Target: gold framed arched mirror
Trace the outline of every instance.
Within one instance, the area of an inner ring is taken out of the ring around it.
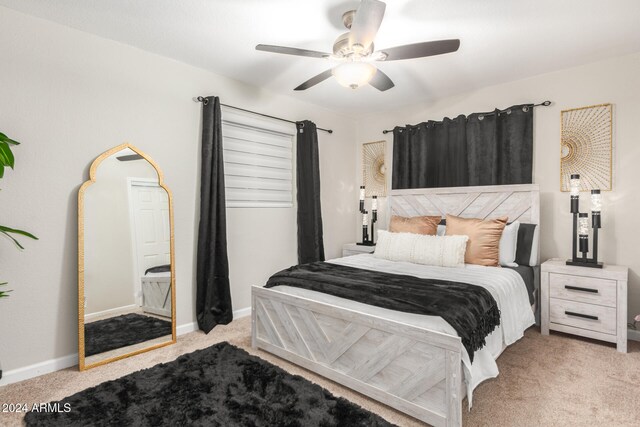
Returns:
[[[176,342],[174,237],[172,194],[164,184],[162,171],[151,158],[131,144],[126,143],[106,151],[95,159],[90,167],[89,178],[78,190],[78,257],[79,369],[84,370],[171,344]]]

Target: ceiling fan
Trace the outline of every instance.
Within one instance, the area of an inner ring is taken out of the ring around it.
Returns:
[[[392,80],[371,62],[378,61],[392,61],[433,56],[457,51],[460,45],[460,40],[456,39],[432,41],[399,46],[375,51],[373,42],[383,19],[386,6],[384,2],[377,0],[362,0],[357,10],[350,10],[342,15],[343,23],[350,31],[338,37],[333,46],[333,54],[310,50],[279,46],[258,44],[256,50],[282,54],[328,59],[340,62],[340,64],[315,76],[298,86],[294,90],[305,90],[333,76],[341,85],[355,89],[364,85],[368,84],[383,92],[395,86]]]

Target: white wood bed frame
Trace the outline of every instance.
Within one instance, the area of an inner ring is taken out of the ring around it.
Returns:
[[[461,426],[462,400],[465,394],[461,369],[461,341],[459,337],[409,325],[357,311],[337,307],[305,298],[289,295],[272,288],[268,289],[254,286],[252,290],[252,346],[272,353],[418,419],[435,426]],[[539,224],[539,189],[536,184],[521,185],[392,190],[389,196],[389,213],[405,216],[454,214],[458,216],[488,219],[503,216],[509,216],[509,222],[517,220],[523,223]]]
[[[166,276],[161,276],[157,275],[149,276],[141,276],[142,307],[143,311],[153,314],[166,317],[171,317],[171,283],[172,285],[171,272]]]

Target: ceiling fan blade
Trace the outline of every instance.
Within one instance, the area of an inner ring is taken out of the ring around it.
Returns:
[[[315,76],[298,86],[293,90],[298,91],[305,90],[322,82],[332,76],[332,71],[333,70],[329,69]]]
[[[377,0],[362,0],[362,1],[355,14],[354,20],[350,28],[349,41],[351,46],[358,44],[362,46],[366,51],[374,40],[384,16],[386,4]]]
[[[385,61],[391,61],[425,57],[443,54],[457,51],[460,45],[460,40],[456,39],[452,39],[450,40],[444,40],[424,42],[400,46],[380,50],[382,57],[378,60]],[[372,55],[375,55],[379,52],[377,52]]]
[[[328,53],[310,50],[287,47],[271,45],[258,44],[255,48],[256,50],[261,51],[283,54],[317,58],[326,58],[331,55]]]
[[[381,91],[385,91],[394,87],[395,85],[391,79],[383,72],[378,68],[373,77],[370,81],[369,84],[375,88]]]

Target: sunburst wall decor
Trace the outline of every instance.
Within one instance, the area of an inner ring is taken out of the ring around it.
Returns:
[[[593,189],[612,190],[612,104],[602,104],[598,105],[561,111],[561,191],[570,191],[569,183],[571,174],[579,174],[581,185],[580,191],[587,191]]]
[[[382,197],[386,196],[386,179],[385,175],[386,171],[385,160],[385,141],[363,143],[362,155],[363,184],[366,190],[366,197],[371,197],[373,196]]]

